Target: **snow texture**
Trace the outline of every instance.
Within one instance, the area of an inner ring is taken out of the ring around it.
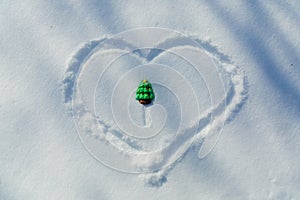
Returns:
[[[217,142],[225,122],[233,118],[245,100],[246,90],[243,73],[230,62],[220,61],[218,52],[210,52],[201,47],[201,41],[170,30],[157,28],[144,28],[129,31],[119,34],[115,37],[96,40],[84,44],[70,60],[63,83],[65,102],[72,110],[80,137],[87,150],[99,161],[114,169],[131,173],[150,173],[155,176],[173,165],[189,148],[197,140],[204,140],[199,153],[200,158],[207,156]],[[142,106],[135,100],[134,93],[141,77],[148,78],[154,85],[157,98],[151,106]],[[155,181],[163,181],[166,179],[156,178],[149,178],[151,174],[147,176],[152,185]],[[153,46],[144,40],[151,34]],[[130,39],[134,36],[136,44],[131,44]],[[140,125],[133,122],[138,120],[145,121]],[[130,110],[134,111],[130,117]],[[87,135],[94,136],[92,139]]]

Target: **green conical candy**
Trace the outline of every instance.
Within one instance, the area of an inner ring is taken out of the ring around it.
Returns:
[[[150,93],[150,99],[153,100],[154,98],[154,94],[152,93]]]
[[[151,83],[144,79],[140,82],[139,86],[136,91],[136,100],[146,100],[150,102],[155,98],[154,92],[152,87]]]
[[[149,96],[146,92],[143,96],[144,99],[149,99]]]

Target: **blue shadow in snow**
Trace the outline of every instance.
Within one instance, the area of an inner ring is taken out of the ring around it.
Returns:
[[[254,59],[258,65],[259,69],[262,70],[263,74],[270,82],[280,94],[282,100],[287,106],[300,115],[300,96],[299,92],[290,79],[287,74],[283,72],[282,65],[283,65],[272,51],[271,47],[265,42],[272,37],[280,38],[276,42],[280,45],[280,49],[284,52],[284,56],[293,63],[299,63],[299,55],[297,51],[297,47],[292,43],[286,37],[267,13],[263,8],[260,2],[255,0],[247,3],[247,7],[252,15],[254,20],[252,24],[243,24],[238,22],[233,15],[225,11],[225,9],[217,1],[213,0],[211,1],[207,1],[208,6],[212,9],[217,16],[228,28],[235,37],[245,46],[251,50]]]

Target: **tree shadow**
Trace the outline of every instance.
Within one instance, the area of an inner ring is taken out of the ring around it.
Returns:
[[[197,157],[197,148],[190,150],[195,152],[187,156],[188,161],[186,165],[187,165],[187,173],[191,172],[196,180],[203,182],[204,186],[208,188],[213,188],[213,191],[209,191],[218,193],[222,199],[233,199],[226,197],[231,193],[231,197],[234,197],[234,199],[247,199],[247,192],[243,188],[244,186],[239,181],[233,174],[231,169],[226,169],[222,163],[227,161],[219,160],[216,155],[212,154],[204,160],[199,160]]]
[[[247,7],[249,10],[253,19],[252,24],[244,24],[237,21],[234,15],[226,11],[226,9],[218,2],[214,0],[206,2],[209,8],[210,8],[228,29],[239,42],[244,46],[250,49],[253,60],[257,63],[257,67],[262,71],[265,78],[273,85],[275,90],[280,93],[280,97],[282,101],[287,107],[292,108],[292,110],[300,115],[300,93],[298,88],[294,86],[293,82],[287,73],[284,72],[283,67],[284,63],[281,62],[279,57],[282,56],[294,63],[299,63],[300,60],[297,47],[286,37],[271,17],[266,14],[267,12],[263,7],[260,2],[255,0],[247,3]],[[280,48],[280,55],[276,54],[267,42],[271,37],[275,37],[276,41]]]
[[[122,27],[117,23],[122,22],[122,18],[120,18],[120,13],[114,5],[114,3],[110,1],[100,0],[90,0],[84,2],[83,7],[81,12],[85,12],[86,15],[95,22],[95,26],[99,26],[101,24],[104,28],[105,26],[106,32],[108,32],[114,34],[118,33],[124,30],[126,30],[126,28]]]

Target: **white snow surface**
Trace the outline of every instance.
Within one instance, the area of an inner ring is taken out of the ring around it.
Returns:
[[[91,1],[63,0],[54,2],[36,1],[4,1],[0,3],[0,93],[0,199],[192,199],[224,200],[228,199],[271,200],[300,200],[300,37],[300,1],[295,1],[190,1],[184,3],[180,1]],[[143,77],[153,82],[156,98],[152,105],[143,108],[134,98],[134,91]],[[197,74],[193,65],[202,72]],[[157,47],[164,51],[154,51]]]

